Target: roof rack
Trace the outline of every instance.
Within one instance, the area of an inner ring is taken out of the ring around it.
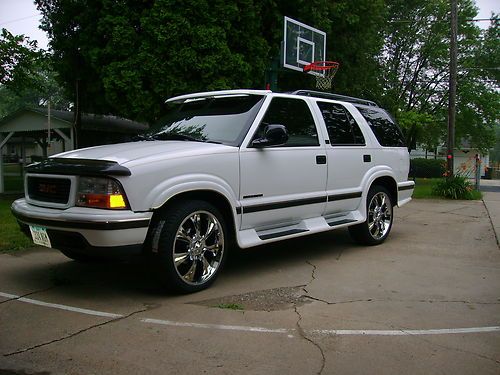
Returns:
[[[336,94],[317,91],[309,90],[298,90],[290,93],[290,94],[307,96],[320,98],[337,100],[342,101],[359,104],[370,106],[379,107],[377,103],[372,101],[367,100],[348,96]]]

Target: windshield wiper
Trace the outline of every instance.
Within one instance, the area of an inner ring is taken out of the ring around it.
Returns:
[[[158,133],[149,137],[149,139],[154,140],[173,140],[192,141],[197,142],[210,143],[221,144],[221,142],[200,139],[190,136],[182,134],[174,133]]]
[[[150,141],[154,140],[152,136],[150,135],[140,134],[132,137],[131,139],[133,142],[142,141]]]

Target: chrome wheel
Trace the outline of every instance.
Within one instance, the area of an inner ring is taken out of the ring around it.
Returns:
[[[223,228],[216,216],[207,211],[196,211],[188,215],[181,223],[178,228],[174,238],[173,251],[173,261],[174,267],[178,275],[184,282],[190,285],[202,285],[206,283],[215,275],[220,266],[224,251],[224,237]]]
[[[385,237],[388,233],[390,229],[392,221],[392,206],[390,198],[385,192],[379,190],[372,198],[368,206],[368,229],[370,234],[375,240],[379,240]]]

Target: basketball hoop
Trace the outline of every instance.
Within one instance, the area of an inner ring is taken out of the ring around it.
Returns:
[[[323,91],[332,89],[332,81],[338,69],[340,64],[338,62],[330,61],[316,61],[304,66],[303,71],[315,73],[316,81],[316,88]]]

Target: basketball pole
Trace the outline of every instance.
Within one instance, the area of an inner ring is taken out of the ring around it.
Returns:
[[[266,90],[270,90],[274,92],[278,92],[278,73],[280,62],[280,58],[279,56],[271,59],[270,64],[267,70],[266,71],[265,84],[265,88]]]

